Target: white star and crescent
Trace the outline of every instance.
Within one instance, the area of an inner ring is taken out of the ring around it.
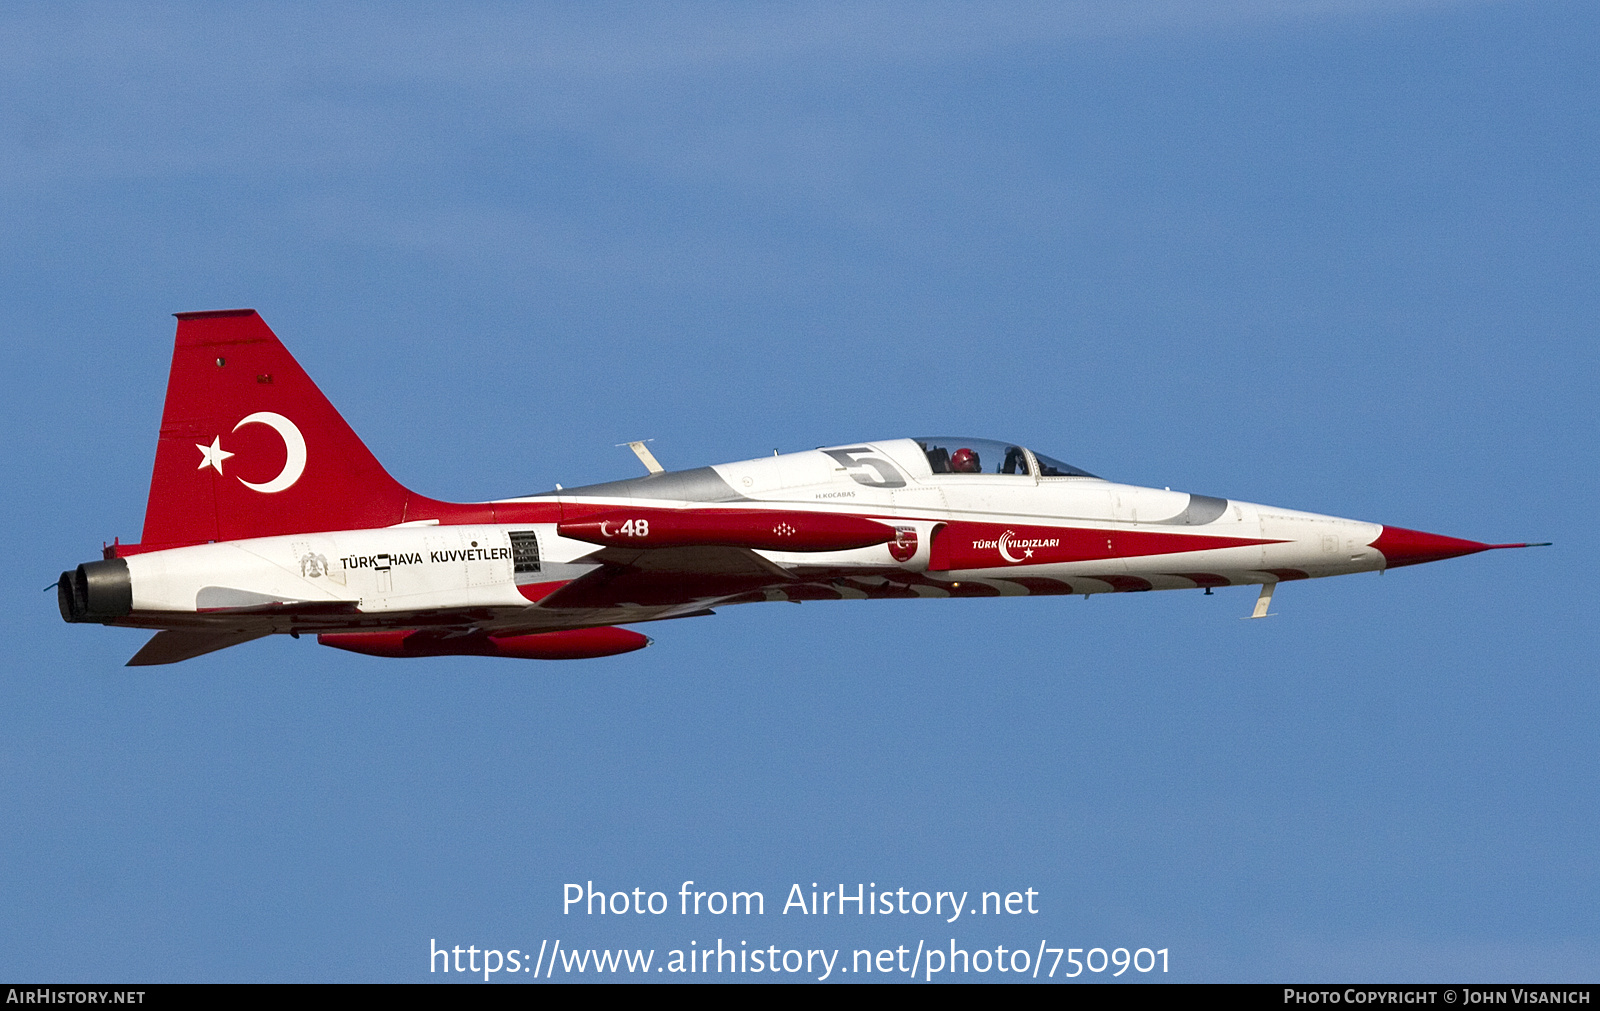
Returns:
[[[1009,563],[1017,563],[1023,560],[1010,552],[1010,542],[1014,536],[1013,531],[1007,530],[1002,533],[997,542],[997,547],[1001,556]]]
[[[194,444],[201,453],[203,458],[196,469],[203,469],[210,467],[216,470],[219,475],[223,473],[223,461],[236,454],[220,449],[220,435],[213,440],[212,445]]]
[[[286,456],[283,468],[277,476],[266,482],[254,483],[237,478],[246,488],[268,494],[283,491],[294,485],[303,474],[307,461],[307,447],[303,436],[296,425],[286,417],[272,412],[257,412],[247,416],[235,425],[233,432],[249,424],[263,424],[275,429],[285,444]],[[237,454],[221,449],[220,436],[216,436],[210,445],[194,444],[203,456],[197,469],[213,468],[220,476],[223,472],[223,461]]]
[[[1034,556],[1034,549],[1030,547],[1022,548],[1023,553],[1020,558],[1012,553],[1012,545],[1017,541],[1013,530],[1005,530],[995,544],[1002,558],[1009,563],[1013,564],[1022,562]]]

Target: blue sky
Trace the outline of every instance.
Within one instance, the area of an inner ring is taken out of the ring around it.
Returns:
[[[0,675],[0,971],[16,980],[427,980],[427,943],[673,947],[727,941],[834,948],[948,943],[1170,948],[1173,980],[1591,979],[1598,975],[1595,547],[1597,15],[1578,3],[1261,3],[1218,4],[497,6],[15,6],[0,16],[0,402],[9,540]],[[566,665],[457,658],[384,662],[284,638],[164,668],[124,670],[140,633],[63,624],[42,585],[141,524],[176,310],[257,307],[396,477],[423,494],[468,501],[634,475],[639,465],[617,442],[646,437],[669,468],[936,430],[1016,440],[1105,476],[1487,540],[1554,540],[1557,546],[1283,587],[1271,621],[1244,623],[1252,593],[748,606],[652,628],[648,651]],[[1022,922],[578,919],[559,909],[565,881],[670,892],[688,880],[782,896],[795,881],[868,882],[928,890],[1038,889],[1043,912]]]

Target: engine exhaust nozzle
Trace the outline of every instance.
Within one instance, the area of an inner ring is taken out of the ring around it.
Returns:
[[[71,623],[102,622],[125,616],[132,611],[131,580],[126,559],[110,559],[79,564],[75,570],[62,572],[57,584],[59,609],[64,620]]]

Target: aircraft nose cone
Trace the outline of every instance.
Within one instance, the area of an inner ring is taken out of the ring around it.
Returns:
[[[1423,563],[1480,552],[1499,546],[1385,525],[1380,535],[1371,545],[1382,553],[1386,561],[1386,568]]]

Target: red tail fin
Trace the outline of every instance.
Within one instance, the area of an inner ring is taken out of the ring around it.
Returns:
[[[409,493],[389,475],[254,310],[181,313],[141,543],[146,548],[313,531],[384,526],[404,521]]]

